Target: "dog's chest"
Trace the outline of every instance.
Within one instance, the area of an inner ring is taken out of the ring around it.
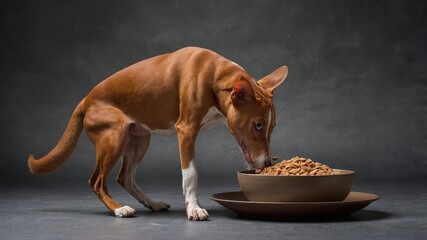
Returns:
[[[211,107],[207,113],[203,118],[200,127],[200,131],[202,131],[218,125],[221,124],[226,124],[226,119],[224,115],[215,107]],[[142,127],[147,130],[152,134],[166,136],[172,136],[176,135],[176,130],[173,123],[171,121],[170,126],[168,129],[150,129],[147,125],[143,124],[141,124]]]

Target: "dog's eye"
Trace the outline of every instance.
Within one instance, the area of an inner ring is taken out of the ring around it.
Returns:
[[[259,131],[261,131],[263,128],[263,124],[259,122],[258,122],[254,124],[255,129]]]

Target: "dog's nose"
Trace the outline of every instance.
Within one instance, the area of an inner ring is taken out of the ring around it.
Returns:
[[[272,165],[271,160],[266,160],[264,163],[265,167],[268,167]]]

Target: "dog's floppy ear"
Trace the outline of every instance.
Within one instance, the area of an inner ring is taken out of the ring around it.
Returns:
[[[242,77],[241,78],[241,79],[234,84],[233,89],[231,93],[231,99],[234,106],[240,106],[250,102],[254,101],[254,91],[251,84],[247,80]]]
[[[288,72],[288,70],[287,66],[283,66],[279,68],[272,73],[266,76],[257,82],[262,86],[262,87],[270,93],[272,94],[275,88],[281,84],[284,81],[287,76]]]

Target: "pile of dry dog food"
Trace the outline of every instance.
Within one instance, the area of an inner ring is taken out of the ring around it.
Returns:
[[[262,170],[256,170],[257,174],[267,175],[286,176],[313,176],[330,175],[334,175],[341,174],[337,171],[334,171],[326,165],[316,162],[308,158],[297,157],[292,158],[288,160],[284,160],[281,162],[269,167],[265,168]]]

